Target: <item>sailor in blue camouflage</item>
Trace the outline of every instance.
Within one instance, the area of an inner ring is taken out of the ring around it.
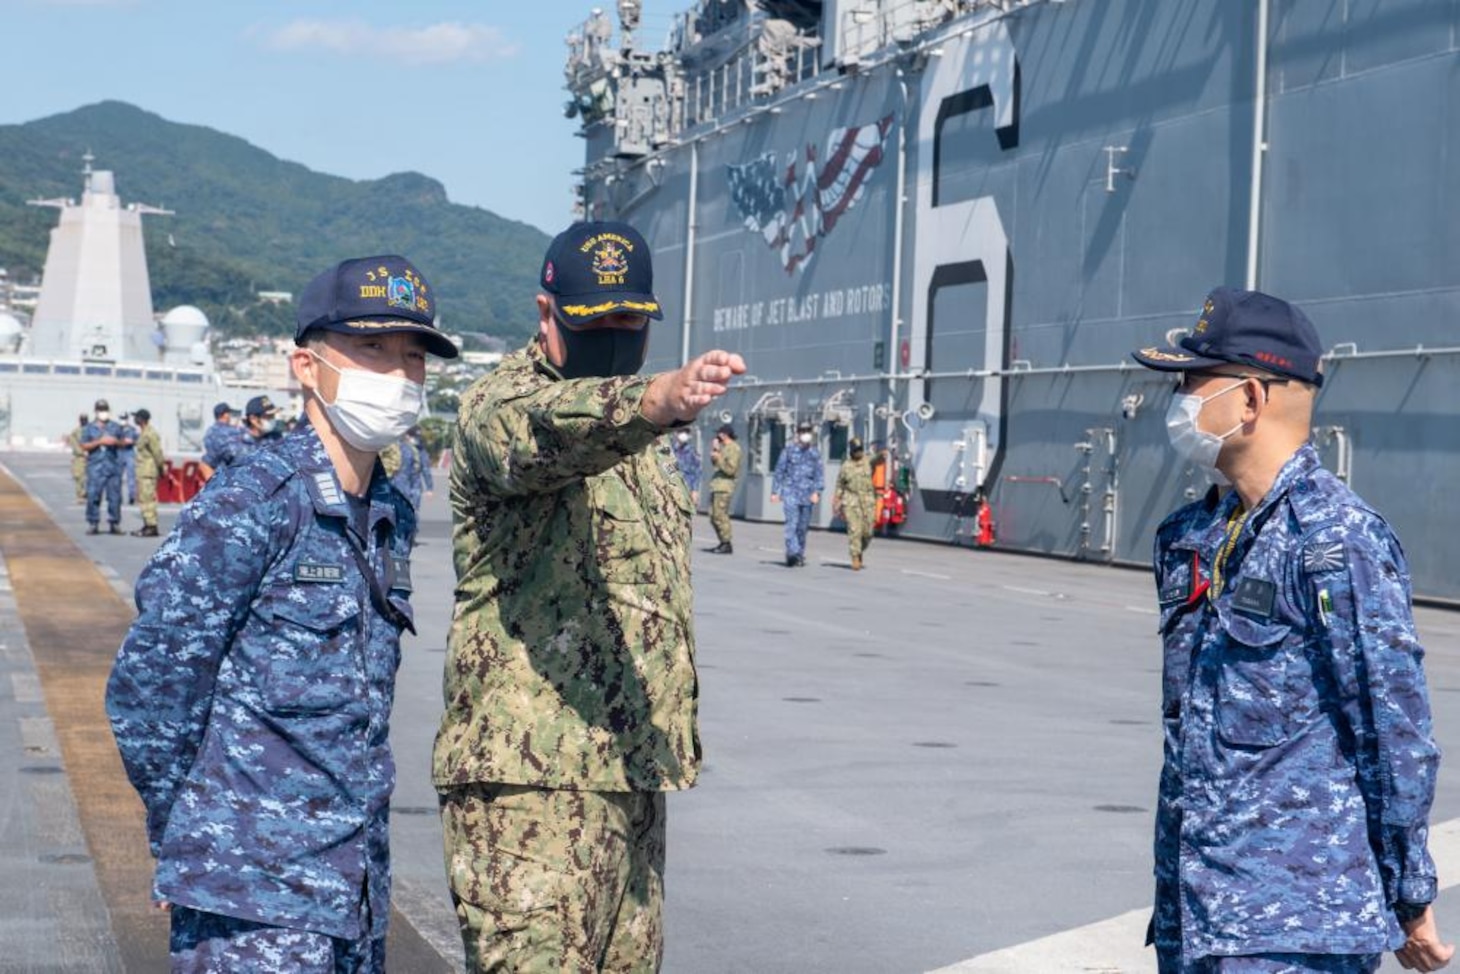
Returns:
[[[139,435],[139,431],[132,421],[130,414],[125,413],[119,418],[122,434],[117,449],[117,454],[121,471],[121,485],[128,504],[135,504],[137,494],[137,483],[135,445]]]
[[[693,444],[690,430],[678,430],[671,441],[677,467],[691,493],[693,499],[697,504],[702,475],[702,466],[701,459]]]
[[[233,463],[247,452],[247,435],[242,428],[229,422],[229,417],[235,413],[226,403],[219,403],[214,408],[215,422],[204,434],[202,463],[216,472]]]
[[[393,481],[411,501],[418,511],[425,492],[434,490],[434,482],[430,468],[430,458],[419,428],[407,432],[400,440],[398,446],[400,461],[399,469],[392,476]]]
[[[805,564],[806,538],[815,507],[824,488],[824,468],[819,451],[814,444],[815,434],[811,424],[803,423],[798,426],[796,440],[786,445],[778,459],[773,474],[772,499],[783,502],[786,518],[784,532],[786,564],[792,566]]]
[[[1430,906],[1437,893],[1436,868],[1425,846],[1438,766],[1420,645],[1411,616],[1409,571],[1399,543],[1382,517],[1322,465],[1307,438],[1322,352],[1311,325],[1297,309],[1266,294],[1219,289],[1209,297],[1194,335],[1176,348],[1143,350],[1134,356],[1150,368],[1183,372],[1167,421],[1173,444],[1187,459],[1233,489],[1180,509],[1156,533],[1155,565],[1164,650],[1163,691],[1164,758],[1156,822],[1156,900],[1151,931],[1163,974],[1294,971],[1352,973],[1377,971],[1383,951],[1396,950],[1404,966],[1436,971],[1454,949],[1440,943]]]
[[[1181,949],[1181,927],[1178,895],[1180,839],[1180,764],[1181,698],[1188,681],[1191,647],[1211,604],[1207,597],[1210,584],[1210,552],[1201,545],[1201,538],[1217,521],[1221,490],[1214,485],[1203,498],[1183,507],[1166,518],[1158,528],[1155,543],[1160,629],[1163,647],[1162,694],[1161,699],[1165,755],[1158,794],[1154,861],[1156,882],[1155,910],[1147,939],[1159,952],[1179,953]]]
[[[122,471],[119,451],[126,442],[122,426],[111,418],[108,403],[104,400],[98,400],[95,405],[95,418],[82,429],[79,439],[80,449],[86,453],[86,519],[90,535],[98,533],[101,514],[101,501],[105,497],[110,534],[118,534],[121,515],[121,483]]]
[[[347,261],[309,284],[299,306],[300,327],[291,364],[306,393],[305,420],[282,441],[222,470],[188,506],[136,582],[137,617],[121,647],[107,689],[106,706],[126,770],[144,803],[150,848],[157,859],[153,896],[171,905],[174,971],[381,971],[390,905],[389,802],[396,774],[388,736],[401,631],[411,627],[409,554],[416,527],[414,508],[386,477],[376,454],[413,422],[424,402],[425,351],[455,348],[432,328],[426,311],[408,312],[359,286],[380,267],[424,293],[424,283],[401,257]]]

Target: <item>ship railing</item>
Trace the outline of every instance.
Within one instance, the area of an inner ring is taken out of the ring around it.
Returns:
[[[863,374],[825,374],[816,377],[773,379],[750,378],[737,381],[734,387],[744,389],[769,389],[883,382],[896,383],[942,379],[963,379],[976,380],[1091,373],[1145,373],[1144,367],[1129,361],[1076,365],[1034,366],[1026,360],[1015,360],[1006,368],[970,368],[959,370],[907,370],[895,372],[880,371]],[[1460,346],[1427,347],[1421,344],[1407,348],[1360,351],[1355,343],[1339,343],[1322,356],[1324,363],[1336,364],[1351,360],[1438,357],[1460,355]]]
[[[764,100],[785,89],[815,76],[820,71],[820,39],[810,35],[773,29],[774,22],[746,22],[740,41],[732,52],[716,63],[700,67],[686,67],[683,90],[684,107],[681,116],[686,127],[714,121],[743,106]]]
[[[1065,0],[889,0],[867,7],[860,7],[844,11],[841,23],[836,25],[837,61],[844,65],[855,65],[865,56],[892,46],[906,46],[916,43],[918,39],[960,16],[981,12],[1008,14],[1027,6]]]
[[[18,358],[0,358],[0,374],[25,375],[83,375],[89,377],[144,381],[159,381],[192,384],[204,383],[209,375],[204,370],[196,369],[161,367],[132,363],[112,363],[85,361]]]

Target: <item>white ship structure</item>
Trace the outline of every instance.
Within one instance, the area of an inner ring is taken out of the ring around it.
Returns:
[[[184,304],[159,317],[154,314],[142,229],[142,217],[171,215],[171,211],[139,203],[122,204],[112,171],[92,169],[93,156],[86,154],[82,199],[31,200],[32,205],[59,209],[61,218],[51,234],[39,297],[29,327],[0,299],[0,449],[55,448],[97,398],[107,398],[115,415],[146,407],[168,454],[198,452],[215,403],[225,400],[236,407],[260,390],[227,385],[215,369],[207,344],[208,320],[201,310]],[[278,397],[283,390],[265,390]]]

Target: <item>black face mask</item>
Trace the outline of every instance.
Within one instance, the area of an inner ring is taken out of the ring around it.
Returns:
[[[864,450],[853,450],[849,452],[852,459],[857,460],[861,459],[864,455]]]
[[[636,331],[617,328],[597,328],[575,331],[557,320],[556,325],[565,350],[565,361],[558,371],[566,379],[636,375],[644,363],[647,351],[648,325]]]

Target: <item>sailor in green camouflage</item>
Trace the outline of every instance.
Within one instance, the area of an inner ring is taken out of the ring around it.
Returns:
[[[538,338],[468,389],[460,401],[450,488],[457,587],[444,681],[445,709],[433,756],[433,780],[441,796],[447,868],[470,971],[655,971],[662,953],[663,795],[694,784],[700,763],[688,551],[692,512],[689,491],[661,434],[691,421],[746,367],[739,356],[711,350],[672,372],[638,378],[647,348],[649,318],[662,316],[653,295],[648,246],[624,223],[576,224],[553,241],[543,266]]]
[[[742,453],[733,426],[726,422],[718,430],[710,456],[713,472],[710,483],[711,499],[711,522],[719,542],[710,552],[720,554],[733,554],[730,509],[739,474]]]
[[[833,502],[833,509],[840,512],[846,524],[851,565],[854,571],[863,568],[863,553],[871,538],[876,516],[876,502],[870,460],[866,457],[862,441],[854,437],[849,442],[849,454],[842,464],[838,475]]]
[[[86,498],[86,460],[87,454],[80,444],[80,436],[89,421],[89,417],[83,413],[78,419],[78,425],[70,431],[66,439],[72,453],[71,472],[75,487],[76,499],[80,502],[84,502]]]
[[[165,463],[160,436],[157,431],[150,423],[150,413],[146,408],[136,410],[133,414],[139,432],[134,448],[138,506],[143,525],[140,530],[132,532],[136,537],[158,537],[157,486],[159,477]]]

